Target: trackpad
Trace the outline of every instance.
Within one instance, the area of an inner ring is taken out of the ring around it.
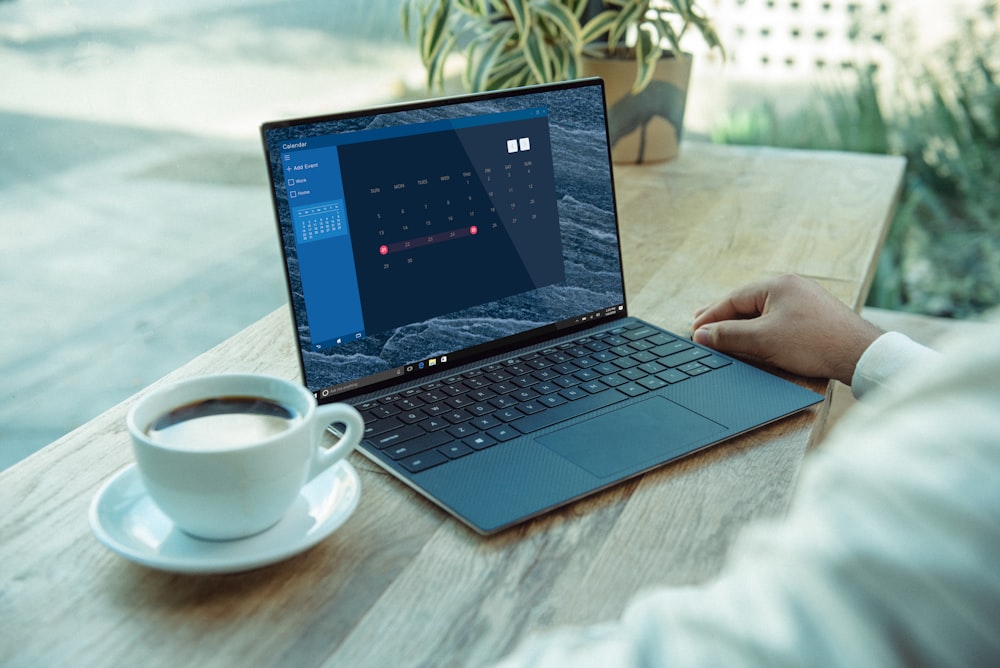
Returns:
[[[712,435],[724,432],[726,428],[663,397],[652,397],[647,400],[540,437],[538,442],[598,477],[602,478],[646,464],[651,465],[678,457],[705,444]]]

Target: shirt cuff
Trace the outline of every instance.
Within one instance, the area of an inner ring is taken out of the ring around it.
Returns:
[[[898,332],[887,332],[873,342],[858,361],[852,379],[851,387],[853,396],[859,399],[875,389],[885,387],[902,371],[926,362],[937,356],[936,352],[918,343]]]

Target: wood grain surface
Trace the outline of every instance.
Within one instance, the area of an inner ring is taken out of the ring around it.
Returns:
[[[490,538],[476,536],[356,453],[351,457],[362,478],[359,508],[343,527],[311,550],[273,566],[228,576],[182,576],[137,566],[106,550],[90,533],[87,509],[101,484],[133,461],[123,418],[134,396],[0,475],[0,665],[7,666],[270,666],[467,666],[498,659],[530,633],[553,625],[589,623],[618,616],[630,598],[643,588],[702,582],[719,571],[732,542],[746,523],[782,515],[788,506],[805,452],[824,411],[821,407],[753,432]],[[688,333],[693,310],[747,281],[791,270],[815,278],[852,307],[862,304],[900,185],[903,163],[898,158],[687,143],[674,163],[616,169],[630,312],[679,333]],[[289,313],[283,307],[159,382],[200,374],[239,371],[298,378]],[[826,382],[796,379],[821,392]],[[58,411],[59,401],[37,409]]]

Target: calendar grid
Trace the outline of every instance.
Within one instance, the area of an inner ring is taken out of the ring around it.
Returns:
[[[333,237],[347,232],[344,222],[343,203],[341,199],[292,209],[292,214],[298,243],[306,243]]]

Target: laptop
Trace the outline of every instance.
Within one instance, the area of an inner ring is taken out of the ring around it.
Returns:
[[[375,463],[475,531],[492,534],[817,403],[821,395],[628,315],[602,79],[586,79],[262,124],[262,131],[303,379],[319,402],[349,402],[364,415],[367,430],[359,449]]]

